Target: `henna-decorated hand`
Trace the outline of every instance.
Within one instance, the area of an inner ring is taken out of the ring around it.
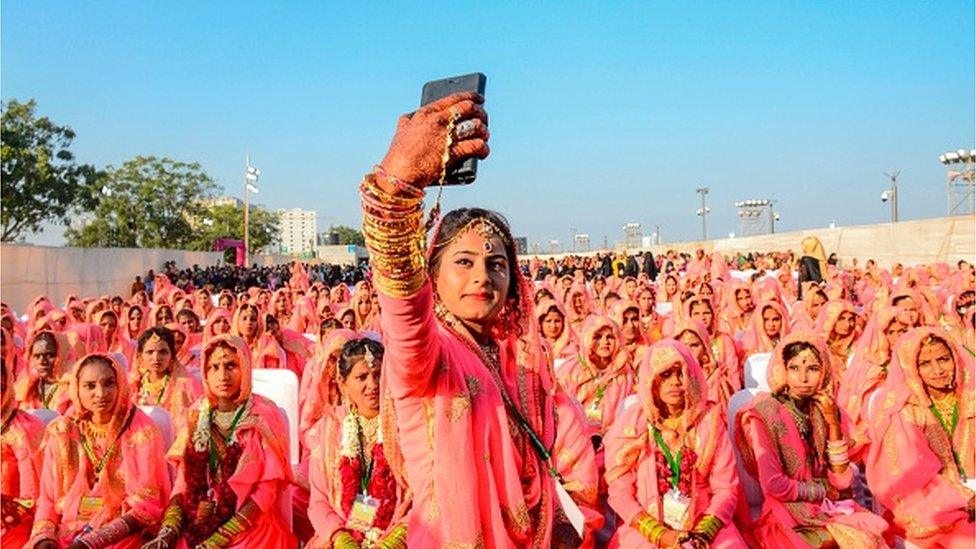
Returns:
[[[483,159],[489,155],[488,141],[487,114],[481,106],[485,99],[477,93],[465,92],[451,95],[428,104],[413,112],[399,117],[397,130],[389,149],[380,165],[383,171],[418,188],[423,188],[440,180],[444,167],[443,159],[448,140],[448,130],[453,120],[455,129],[452,136],[447,166],[451,166],[462,160],[472,157]]]

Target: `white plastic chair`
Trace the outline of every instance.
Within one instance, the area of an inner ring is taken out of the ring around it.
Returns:
[[[298,394],[299,382],[297,377],[291,370],[283,369],[254,369],[252,376],[252,392],[262,395],[276,404],[287,422],[288,428],[286,435],[288,439],[289,460],[292,471],[297,470],[300,456],[299,451],[299,438],[298,434],[299,420]],[[293,489],[290,485],[278,498],[279,508],[286,520],[291,523],[293,519],[292,505]]]
[[[41,420],[44,424],[46,426],[52,421],[60,416],[57,411],[49,409],[34,409],[32,410],[25,410],[29,413]]]
[[[158,406],[147,406],[141,405],[137,407],[151,419],[159,430],[163,440],[164,446],[167,450],[172,446],[175,436],[174,430],[170,414],[165,408]]]
[[[759,353],[748,356],[744,364],[744,381],[746,389],[758,389],[764,391],[769,391],[769,388],[766,374],[769,362],[771,357],[771,353]]]
[[[673,309],[673,304],[670,302],[660,302],[656,304],[656,310],[658,314],[663,316],[667,315],[671,313]]]
[[[757,479],[747,472],[744,466],[743,459],[736,444],[734,444],[736,430],[740,428],[736,421],[736,415],[738,411],[750,402],[760,391],[756,389],[747,388],[737,392],[730,398],[727,419],[729,436],[733,443],[733,451],[735,456],[737,469],[748,507],[753,520],[759,519],[764,498],[763,493]]]

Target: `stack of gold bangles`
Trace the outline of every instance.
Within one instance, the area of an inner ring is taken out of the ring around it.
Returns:
[[[393,297],[404,297],[414,294],[426,281],[424,246],[425,236],[422,228],[423,210],[423,191],[407,184],[378,168],[375,172],[366,176],[360,188],[363,217],[363,230],[367,247],[369,251],[374,283],[378,290]],[[397,188],[401,194],[394,195],[383,190],[378,183],[378,178]]]
[[[380,544],[381,549],[405,549],[407,546],[406,542],[407,528],[405,524],[401,524],[396,527],[384,538]]]
[[[836,467],[842,467],[849,464],[848,450],[846,441],[842,440],[836,441],[828,441],[827,446],[827,455],[830,465]]]
[[[336,534],[334,537],[333,549],[359,549],[359,544],[351,534],[347,531],[343,530]]]
[[[703,516],[695,527],[693,531],[707,537],[709,543],[713,542],[717,534],[722,528],[724,525],[722,521],[713,515],[708,514]]]
[[[669,529],[645,512],[636,519],[636,524],[638,532],[646,539],[656,546],[659,545],[660,540]]]

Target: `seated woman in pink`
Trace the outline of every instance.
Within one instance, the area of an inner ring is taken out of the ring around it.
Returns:
[[[227,310],[221,307],[217,307],[212,310],[207,317],[202,336],[201,345],[205,345],[209,339],[215,336],[231,332],[232,315]]]
[[[297,545],[281,509],[291,477],[286,437],[287,426],[275,403],[251,392],[252,374],[249,356],[243,341],[238,337],[224,334],[213,338],[203,347],[203,367],[206,394],[193,405],[167,457],[176,468],[176,481],[161,530],[147,548],[191,547],[274,548],[292,548]]]
[[[814,331],[826,344],[828,350],[831,355],[831,362],[836,370],[830,374],[835,381],[840,381],[848,365],[848,361],[853,353],[855,341],[860,334],[856,330],[855,319],[856,315],[854,306],[851,302],[844,300],[834,300],[826,303],[820,311]]]
[[[130,304],[124,311],[122,328],[122,337],[130,341],[136,341],[148,324],[148,309],[143,306],[136,304]]]
[[[404,545],[406,537],[405,512],[410,502],[406,498],[406,485],[399,485],[383,449],[396,442],[385,439],[392,430],[384,428],[380,414],[380,379],[383,348],[380,343],[368,338],[350,340],[341,349],[337,367],[331,374],[332,379],[322,379],[324,383],[337,386],[342,396],[340,402],[314,426],[316,444],[308,467],[311,490],[308,514],[316,532],[309,547],[343,547],[363,544]]]
[[[640,309],[635,301],[627,300],[622,300],[617,302],[610,308],[608,316],[619,327],[621,336],[620,347],[627,352],[631,360],[630,364],[632,371],[636,372],[638,366],[643,359],[643,355],[649,347],[647,343],[645,333],[642,327]]]
[[[630,354],[621,348],[621,337],[619,327],[606,316],[591,315],[584,322],[581,331],[581,349],[579,355],[564,366],[560,380],[562,388],[582,405],[593,435],[600,437],[613,422],[620,406],[625,398],[634,392],[635,373],[631,365]]]
[[[711,340],[705,328],[698,322],[694,320],[688,320],[675,325],[673,338],[687,346],[698,363],[705,377],[705,385],[707,392],[707,399],[725,409],[731,396],[742,387],[734,385],[726,364],[719,362],[712,354]]]
[[[543,299],[535,306],[535,313],[541,333],[546,343],[557,374],[566,361],[577,356],[579,352],[577,336],[568,323],[564,309],[555,299]]]
[[[143,530],[154,530],[161,520],[170,488],[170,478],[164,461],[158,458],[165,452],[161,435],[152,420],[131,404],[121,366],[112,356],[95,353],[78,360],[68,376],[71,407],[67,415],[56,419],[47,427],[41,480],[30,544],[34,549],[54,549],[59,547],[128,549],[140,547]]]
[[[106,351],[112,353],[119,353],[126,359],[128,366],[132,363],[135,351],[135,345],[129,340],[123,337],[122,331],[119,326],[118,315],[112,309],[105,309],[94,314],[93,320],[96,325],[100,326],[104,334],[106,343]]]
[[[383,164],[364,179],[361,191],[365,235],[381,306],[381,321],[386,342],[383,378],[390,392],[403,460],[390,460],[395,474],[406,474],[414,500],[408,516],[408,547],[547,547],[569,543],[580,534],[569,517],[588,488],[573,486],[549,452],[567,450],[566,463],[593,468],[592,448],[578,431],[569,445],[561,442],[557,425],[579,421],[576,410],[559,407],[533,314],[531,285],[521,275],[511,231],[501,215],[475,207],[449,212],[430,236],[427,257],[423,256],[423,189],[441,178],[444,155],[450,164],[469,155],[487,156],[484,113],[475,94],[456,94],[425,106],[402,120]],[[452,119],[468,133],[453,148]]]
[[[973,522],[976,503],[973,490],[964,483],[976,475],[976,453],[974,437],[976,430],[976,410],[972,360],[938,329],[927,327],[912,330],[897,342],[882,393],[871,408],[870,434],[872,443],[865,461],[869,486],[877,499],[892,515],[894,530],[909,542],[921,547],[972,547],[976,541],[976,527]]]
[[[752,354],[771,353],[781,339],[789,332],[790,321],[786,309],[778,299],[774,298],[763,301],[759,304],[751,318],[750,324],[741,341],[741,355],[744,362]]]
[[[35,334],[28,342],[26,349],[28,368],[28,375],[15,381],[16,398],[25,409],[51,409],[62,413],[70,403],[66,381],[62,379],[68,368],[68,356],[71,348],[65,336],[46,329]]]
[[[838,547],[842,549],[858,549],[887,546],[883,537],[887,527],[886,521],[858,506],[849,496],[854,469],[850,466],[847,451],[848,444],[842,429],[831,378],[830,355],[820,339],[810,332],[801,329],[784,338],[775,349],[767,371],[770,393],[760,393],[736,417],[736,442],[747,470],[760,484],[764,497],[761,514],[752,533],[762,547]]]
[[[676,316],[674,321],[691,320],[697,321],[704,326],[711,341],[711,352],[716,361],[722,364],[729,381],[736,390],[740,389],[743,385],[743,374],[735,342],[730,335],[719,330],[713,302],[709,297],[698,294],[686,300],[683,306],[682,316]]]
[[[0,544],[6,547],[24,547],[28,541],[33,523],[34,505],[38,495],[41,466],[41,443],[44,431],[44,423],[30,414],[18,409],[12,384],[14,374],[9,362],[4,358],[0,366],[2,397],[2,429],[0,433],[0,462],[2,466],[0,473],[0,523],[1,527]]]
[[[908,327],[897,320],[898,308],[884,306],[870,320],[861,339],[857,342],[850,366],[845,371],[838,388],[837,401],[846,414],[850,427],[849,435],[853,444],[851,458],[860,463],[860,450],[866,449],[868,431],[867,412],[873,394],[877,391],[879,396],[881,387],[885,382],[892,356],[892,352],[898,339],[907,332]]]
[[[178,426],[186,416],[190,407],[203,393],[201,385],[197,378],[189,374],[182,363],[177,359],[177,355],[174,332],[164,327],[156,326],[146,330],[138,339],[136,357],[129,371],[130,392],[134,404],[142,406],[158,406],[164,408],[169,414],[174,425]]]
[[[709,401],[702,371],[689,349],[677,340],[665,339],[652,346],[639,367],[637,393],[641,404],[625,409],[606,435],[606,477],[609,493],[609,504],[624,521],[609,547],[673,547],[683,543],[685,547],[746,547],[732,520],[739,485],[732,446],[727,433],[724,408]]]

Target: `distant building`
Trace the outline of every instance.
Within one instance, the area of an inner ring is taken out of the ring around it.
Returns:
[[[279,227],[279,240],[282,253],[292,254],[296,255],[315,251],[317,232],[317,213],[313,210],[306,210],[299,208],[281,209],[277,212],[280,216]]]
[[[200,203],[206,207],[211,207],[226,206],[230,205],[236,208],[243,208],[243,200],[234,197],[222,196],[211,198],[202,200]]]

